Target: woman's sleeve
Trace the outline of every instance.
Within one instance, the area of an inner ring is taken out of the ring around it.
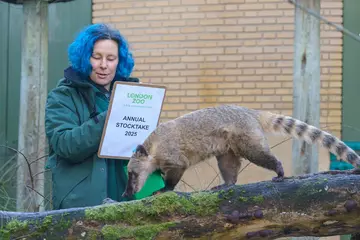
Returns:
[[[45,131],[51,147],[54,152],[60,156],[66,159],[71,163],[80,163],[95,153],[98,149],[106,117],[107,110],[97,115],[99,121],[95,123],[94,119],[90,119],[80,125],[78,114],[77,114],[73,100],[69,90],[63,88],[59,88],[49,93],[46,105],[45,116]]]

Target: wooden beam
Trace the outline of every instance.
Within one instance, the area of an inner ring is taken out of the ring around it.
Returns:
[[[17,192],[17,211],[40,211],[43,200],[41,196],[44,192],[44,175],[40,173],[44,171],[44,159],[36,160],[45,154],[44,114],[44,109],[47,95],[48,33],[48,5],[47,1],[32,0],[24,1],[23,8],[24,21],[23,24],[23,32],[21,72],[20,104],[19,123],[18,150],[24,154],[27,159],[19,154],[18,161]]]

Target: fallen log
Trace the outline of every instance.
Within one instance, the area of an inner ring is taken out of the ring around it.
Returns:
[[[243,185],[237,185],[212,191],[205,191],[189,193],[169,192],[136,201],[106,204],[93,207],[69,209],[37,213],[11,212],[0,212],[0,239],[154,239],[273,239],[281,237],[300,236],[325,236],[349,234],[360,232],[360,174],[350,171],[329,171],[320,173],[287,178],[282,182],[266,181]]]

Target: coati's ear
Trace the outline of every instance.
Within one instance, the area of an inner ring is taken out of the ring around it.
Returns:
[[[135,151],[138,156],[148,156],[148,154],[145,148],[142,144],[140,144],[136,147],[136,151]]]

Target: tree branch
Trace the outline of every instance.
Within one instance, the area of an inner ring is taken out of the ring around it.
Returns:
[[[0,212],[0,235],[3,239],[29,237],[26,239],[63,239],[68,236],[77,239],[147,239],[177,239],[191,239],[203,237],[212,237],[216,239],[255,239],[262,237],[269,239],[294,236],[326,236],[348,234],[360,232],[360,175],[350,171],[330,171],[319,173],[287,178],[282,182],[275,182],[267,181],[243,185],[237,185],[220,190],[188,193],[174,192],[169,192],[140,200],[120,203],[107,204],[94,207],[68,209],[38,213]]]
[[[2,145],[0,145],[0,147],[2,147],[13,151],[17,153],[18,154],[19,154],[25,159],[29,173],[30,180],[32,185],[32,188],[34,188],[34,180],[32,172],[31,165],[30,167],[31,164],[28,159],[25,155],[25,154],[18,150],[14,148],[8,146]]]

